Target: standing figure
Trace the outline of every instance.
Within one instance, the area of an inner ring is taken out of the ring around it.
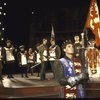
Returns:
[[[60,98],[84,98],[84,90],[83,83],[82,83],[86,76],[86,74],[82,73],[81,66],[81,60],[77,58],[74,57],[74,50],[73,43],[70,41],[68,41],[64,43],[63,46],[63,50],[65,54],[65,56],[64,57],[60,59],[55,61],[55,77],[56,79],[60,84],[61,85]]]
[[[6,46],[4,48],[4,62],[6,65],[7,71],[6,69],[8,76],[8,78],[14,78],[12,74],[13,74],[14,67],[15,61],[15,49],[13,45],[12,44],[11,40],[7,40],[6,42]]]
[[[19,46],[19,50],[20,50],[17,55],[20,68],[21,73],[21,77],[24,77],[25,74],[25,77],[28,77],[27,73],[28,65],[28,55],[26,50],[25,49],[24,45],[20,45],[22,46]]]
[[[93,39],[90,40],[90,45],[88,45],[86,52],[86,58],[88,65],[89,78],[90,77],[95,76],[98,72],[100,70],[96,70],[98,69],[98,63],[97,65],[98,59],[97,61],[98,57],[98,53],[99,55],[98,50],[95,46],[95,40]],[[97,75],[97,77],[98,77],[98,76]]]
[[[39,48],[40,57],[41,63],[41,67],[40,76],[40,80],[45,80],[46,78],[46,74],[45,76],[46,72],[46,68],[48,67],[48,53],[47,40],[46,38],[43,39],[43,43]]]
[[[4,51],[3,47],[1,45],[0,47],[0,80],[3,80],[2,76],[3,64]]]
[[[98,65],[100,69],[100,50],[98,50]]]
[[[38,68],[36,68],[38,72],[38,76],[39,78],[39,74],[41,67],[41,63],[39,50],[40,48],[40,43],[37,43],[36,45],[36,49],[34,53],[34,58],[35,66]]]
[[[76,57],[80,58],[81,54],[80,56],[80,50],[82,46],[80,39],[81,38],[77,35],[75,35],[74,38],[74,51],[75,57]]]
[[[33,74],[33,69],[30,68],[35,64],[34,59],[34,53],[32,48],[29,48],[28,53],[28,70],[31,74],[32,76]]]
[[[51,45],[49,48],[49,59],[53,73],[54,75],[55,71],[54,64],[55,60],[60,58],[61,54],[61,50],[59,46],[60,45],[56,45],[55,40],[52,40],[50,41]],[[55,75],[54,76],[55,78]]]
[[[99,70],[99,78],[100,76],[100,50],[98,50],[98,58],[97,58]]]

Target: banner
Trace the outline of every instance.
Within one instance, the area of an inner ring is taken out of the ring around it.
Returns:
[[[87,18],[85,28],[83,29],[90,28],[95,36],[96,46],[100,46],[100,19],[98,6],[96,0],[91,0],[90,6]]]

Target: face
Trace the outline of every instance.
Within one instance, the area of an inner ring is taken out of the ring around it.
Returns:
[[[12,45],[11,44],[9,41],[7,44],[8,47]]]
[[[36,49],[39,50],[39,46],[36,46]]]
[[[51,41],[51,45],[55,45],[55,41]]]
[[[95,42],[94,40],[92,41],[91,42],[91,46],[94,46]]]
[[[79,39],[79,36],[75,36],[74,39],[76,41],[80,40]]]
[[[73,54],[74,52],[74,48],[72,44],[68,44],[67,46],[66,44],[66,48],[64,50],[65,53],[69,54]]]
[[[24,48],[21,48],[20,51],[24,51]]]
[[[47,40],[45,39],[43,42],[43,44],[47,44]]]
[[[29,52],[32,52],[32,48],[29,48]]]

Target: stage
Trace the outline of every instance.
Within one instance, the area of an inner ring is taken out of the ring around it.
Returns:
[[[30,77],[26,78],[22,78],[20,74],[14,74],[14,78],[7,78],[7,75],[3,75],[3,80],[0,81],[0,99],[18,99],[23,98],[21,99],[32,98],[59,98],[59,95],[60,87],[59,83],[55,82],[57,81],[53,79],[53,73],[51,72],[47,72],[46,75],[46,80],[42,81],[41,81],[39,76],[38,78],[38,73],[34,73],[33,77],[29,72],[28,75]],[[100,96],[100,78],[94,78],[96,79],[90,78],[86,84],[86,98],[99,98]]]
[[[38,77],[37,73],[33,73],[35,74],[32,76],[29,74],[28,76],[30,77],[26,78],[22,78],[20,74],[14,74],[14,78],[10,78],[10,79],[6,77],[8,76],[4,75],[3,76],[3,80],[1,80],[0,85],[0,98],[5,99],[12,98],[10,99],[19,98],[59,98],[59,85],[53,78],[53,73],[46,73],[46,80],[42,81],[41,82],[40,77]]]

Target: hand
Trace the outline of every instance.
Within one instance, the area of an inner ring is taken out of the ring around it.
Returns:
[[[88,73],[82,73],[79,75],[80,79],[86,79],[88,77]]]

